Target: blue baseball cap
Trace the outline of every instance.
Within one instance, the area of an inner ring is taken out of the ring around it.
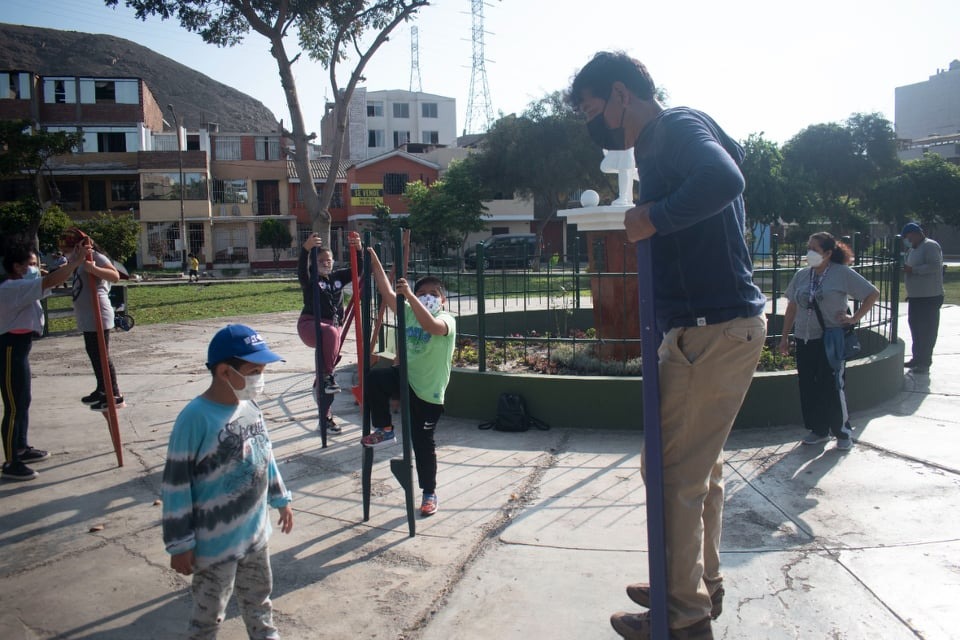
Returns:
[[[908,233],[915,232],[922,233],[922,229],[920,225],[915,222],[908,222],[903,228],[900,235],[905,237]]]
[[[259,333],[247,326],[238,324],[228,325],[217,332],[209,344],[208,351],[207,367],[212,369],[217,364],[232,358],[236,358],[256,364],[266,364],[279,361],[286,362],[283,358],[271,351]]]

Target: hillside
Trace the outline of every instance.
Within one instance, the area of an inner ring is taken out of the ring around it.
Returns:
[[[188,67],[131,41],[112,36],[23,26],[0,23],[0,69],[30,71],[43,75],[75,75],[113,77],[139,77],[144,79],[161,108],[173,104],[180,118],[192,129],[214,122],[219,123],[221,132],[251,131],[276,131],[280,127],[273,113],[259,101]]]

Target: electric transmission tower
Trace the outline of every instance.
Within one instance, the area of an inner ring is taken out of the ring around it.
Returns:
[[[418,26],[411,26],[410,30],[411,40],[411,70],[409,91],[423,92],[419,60],[419,49]]]
[[[485,66],[483,0],[471,0],[472,28],[472,67],[466,119],[464,134],[471,133],[477,133],[487,131],[493,123],[492,107]]]

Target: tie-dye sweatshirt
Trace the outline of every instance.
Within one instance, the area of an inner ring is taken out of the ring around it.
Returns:
[[[194,550],[196,568],[201,569],[224,561],[237,559],[266,545],[271,530],[267,502],[276,509],[291,503],[291,495],[284,485],[275,461],[261,411],[254,402],[242,401],[237,405],[223,405],[198,396],[182,410],[173,426],[162,481],[163,516],[162,520],[163,538],[168,553],[174,555]]]

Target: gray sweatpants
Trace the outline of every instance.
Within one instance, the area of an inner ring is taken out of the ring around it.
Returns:
[[[272,573],[267,546],[260,550],[249,554],[237,560],[224,562],[208,567],[195,573],[192,581],[193,607],[189,630],[189,640],[214,640],[224,618],[227,605],[235,586],[239,607],[246,626],[249,638],[259,640],[278,640],[280,636],[272,621],[272,606],[270,596],[272,589]]]

